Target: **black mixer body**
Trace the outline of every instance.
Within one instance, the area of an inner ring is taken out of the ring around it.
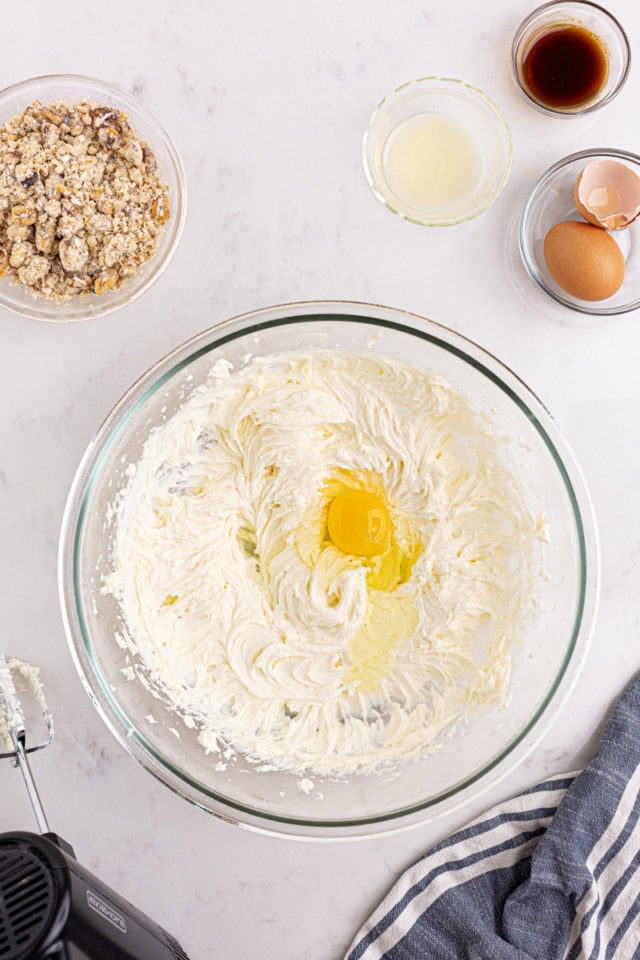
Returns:
[[[76,861],[72,848],[53,833],[41,835],[24,832],[0,834],[0,960],[189,960],[180,946],[169,934],[85,869]]]

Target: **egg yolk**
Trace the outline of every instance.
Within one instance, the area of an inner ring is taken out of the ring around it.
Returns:
[[[388,510],[380,497],[367,491],[354,489],[347,489],[337,495],[330,504],[327,520],[328,533],[331,540],[338,549],[348,554],[364,557],[370,557],[382,554],[388,549],[392,525]]]

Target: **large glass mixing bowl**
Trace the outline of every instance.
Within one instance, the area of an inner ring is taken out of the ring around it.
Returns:
[[[72,486],[63,522],[59,572],[62,609],[71,650],[80,676],[96,708],[122,745],[161,781],[200,807],[232,822],[277,833],[318,838],[363,836],[403,828],[460,805],[514,768],[545,732],[575,682],[587,650],[595,612],[598,575],[597,541],[590,503],[581,475],[547,410],[521,380],[491,355],[456,333],[423,318],[392,309],[354,303],[324,302],[287,305],[261,310],[216,326],[175,350],[144,375],[119,402],[88,447]],[[128,655],[115,640],[122,628],[120,607],[111,595],[102,593],[103,577],[109,572],[116,527],[113,504],[128,478],[127,466],[138,459],[149,432],[166,421],[205,378],[213,363],[224,357],[239,370],[251,356],[263,356],[293,349],[359,351],[403,361],[440,374],[489,417],[504,446],[504,456],[519,477],[532,510],[546,515],[551,540],[544,550],[544,569],[536,584],[538,611],[527,625],[523,640],[514,648],[509,700],[476,715],[460,737],[442,736],[439,751],[400,767],[394,777],[387,771],[340,778],[316,777],[312,789],[294,773],[260,770],[242,759],[225,770],[215,770],[216,757],[206,756],[196,736],[138,680],[127,681]]]

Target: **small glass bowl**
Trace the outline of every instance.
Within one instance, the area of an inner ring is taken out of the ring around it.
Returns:
[[[509,129],[497,106],[480,90],[454,78],[426,77],[405,83],[382,100],[373,112],[363,138],[363,161],[366,177],[377,198],[392,212],[413,223],[431,227],[450,226],[471,220],[486,210],[497,198],[506,184],[511,167],[512,145]],[[414,117],[430,113],[445,115],[461,121],[476,142],[482,162],[481,174],[471,196],[455,208],[431,210],[411,206],[396,194],[390,184],[385,172],[385,151],[391,135],[404,122]]]
[[[554,116],[579,117],[601,108],[615,97],[625,83],[629,72],[631,56],[629,41],[623,28],[613,15],[598,5],[587,0],[573,0],[566,2],[552,0],[536,9],[522,21],[514,37],[511,57],[513,78],[518,89],[527,102],[543,113]],[[599,38],[604,45],[608,63],[608,74],[605,84],[595,97],[585,103],[566,107],[552,107],[538,101],[527,87],[523,73],[523,63],[533,42],[555,24],[572,24],[582,27]]]
[[[130,303],[142,295],[164,271],[173,256],[183,229],[186,212],[186,185],[183,167],[171,138],[160,122],[139,100],[109,83],[85,76],[61,74],[37,77],[17,83],[0,91],[0,125],[22,112],[34,99],[46,104],[59,100],[72,104],[85,100],[94,100],[125,112],[136,134],[153,149],[157,161],[159,178],[169,187],[170,217],[160,233],[156,252],[140,269],[136,276],[128,280],[120,287],[98,296],[92,293],[61,303],[37,295],[9,278],[0,278],[0,306],[24,316],[45,321],[62,322],[86,320],[106,315]]]
[[[550,275],[543,255],[543,245],[546,234],[555,224],[567,220],[583,221],[574,204],[574,188],[577,178],[587,164],[595,160],[611,159],[621,161],[640,175],[640,156],[621,150],[606,148],[597,148],[574,153],[562,159],[547,170],[534,186],[522,211],[519,229],[519,242],[522,259],[529,274],[542,290],[555,301],[578,312],[598,316],[611,316],[632,311],[640,307],[640,218],[624,229],[608,232],[621,249],[625,259],[625,277],[622,285],[616,294],[604,301],[583,301],[571,296],[558,285]]]

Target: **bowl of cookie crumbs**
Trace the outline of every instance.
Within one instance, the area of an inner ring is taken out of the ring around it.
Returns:
[[[103,81],[77,75],[52,75],[29,79],[0,91],[0,306],[22,315],[46,321],[78,321],[105,315],[123,307],[142,295],[166,268],[179,242],[186,214],[186,186],[182,164],[169,135],[152,113],[135,97]]]

